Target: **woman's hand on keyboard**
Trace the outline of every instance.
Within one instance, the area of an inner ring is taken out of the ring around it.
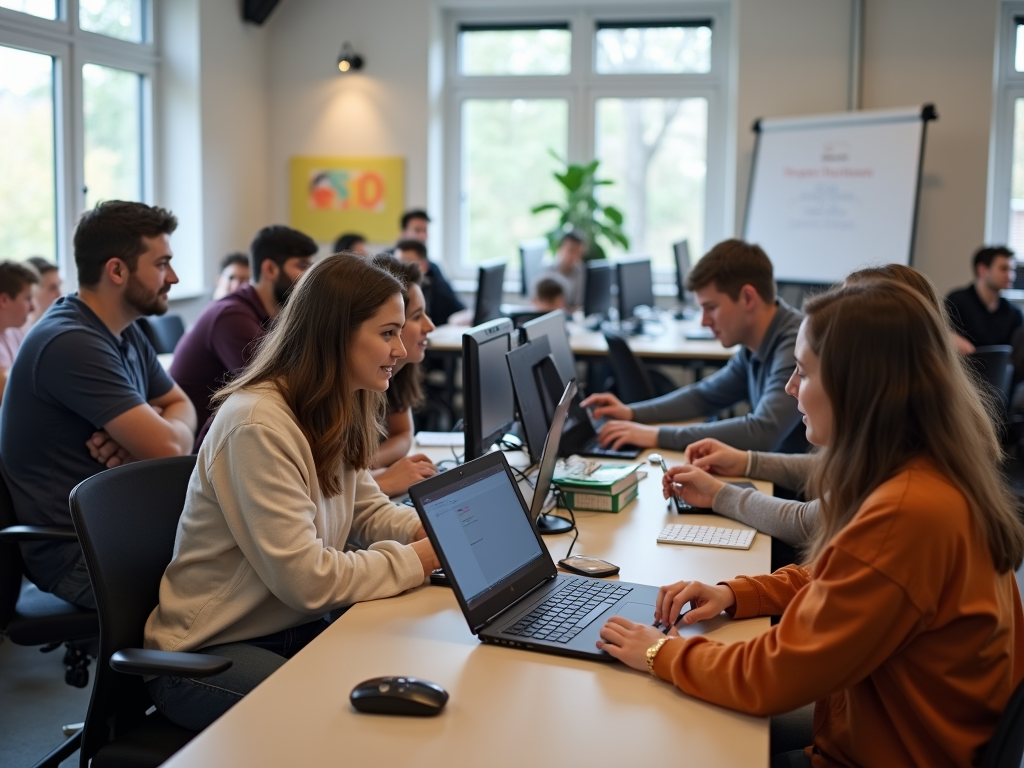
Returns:
[[[618,421],[612,420],[604,424],[598,436],[598,442],[603,447],[618,450],[628,445],[643,447],[656,447],[658,438],[658,427],[643,425],[628,421]]]
[[[691,464],[670,467],[663,477],[663,495],[667,499],[673,494],[692,506],[697,507],[712,508],[714,500],[724,483]]]
[[[706,438],[690,444],[686,449],[685,460],[698,468],[713,474],[727,476],[742,476],[746,474],[749,452],[733,448],[713,438]]]
[[[438,469],[424,453],[402,457],[384,472],[376,476],[375,479],[382,492],[389,496],[395,496],[405,493],[411,485],[436,474]]]
[[[692,608],[681,619],[682,623],[688,625],[695,622],[715,617],[735,604],[735,595],[730,587],[723,585],[708,585],[695,581],[682,581],[660,588],[656,605],[655,619],[666,626],[675,625],[684,605],[689,602]]]
[[[646,624],[635,623],[624,618],[615,616],[609,619],[601,630],[597,647],[632,668],[642,671],[647,671],[647,650],[660,640],[666,637],[662,630]],[[671,638],[679,637],[678,633],[673,627],[667,635]]]

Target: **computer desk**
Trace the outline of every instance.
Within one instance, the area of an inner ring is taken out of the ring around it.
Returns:
[[[446,587],[424,586],[390,599],[357,604],[285,665],[165,764],[170,768],[201,766],[407,766],[448,768],[547,766],[601,767],[646,762],[671,765],[764,766],[769,762],[768,719],[739,714],[689,697],[668,684],[618,663],[606,664],[482,644],[470,633],[452,592]],[[670,514],[661,495],[661,470],[646,462],[648,477],[640,483],[639,498],[619,514],[577,512],[580,534],[574,552],[599,556],[620,565],[622,580],[660,585],[686,578],[713,583],[740,574],[765,573],[770,568],[770,538],[758,532],[750,551],[657,544],[656,535],[667,522],[708,522],[722,526],[740,526],[727,518]],[[420,677],[441,684],[451,695],[445,710],[433,719],[358,714],[349,705],[348,692],[363,679],[387,675]],[[767,617],[737,621],[715,620],[707,635],[723,641],[747,640],[769,629]],[[572,533],[544,538],[555,560],[565,556]],[[661,451],[670,465],[681,460],[680,453]],[[757,482],[759,489],[771,493],[771,484]],[[449,451],[429,449],[439,460]]]

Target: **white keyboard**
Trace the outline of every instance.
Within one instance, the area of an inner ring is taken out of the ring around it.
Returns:
[[[424,432],[422,431],[415,434],[415,440],[418,445],[425,447],[464,447],[464,433],[460,432]]]
[[[738,549],[749,549],[752,544],[756,531],[748,528],[741,529],[680,524],[671,524],[666,526],[658,536],[658,543],[681,544]]]

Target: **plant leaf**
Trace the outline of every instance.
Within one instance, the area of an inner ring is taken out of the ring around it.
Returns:
[[[604,206],[603,211],[604,215],[618,226],[623,225],[623,214],[616,208],[612,206]]]
[[[563,211],[563,206],[559,204],[553,203],[546,203],[535,206],[531,209],[531,213],[537,214],[538,213],[549,210],[556,210]]]

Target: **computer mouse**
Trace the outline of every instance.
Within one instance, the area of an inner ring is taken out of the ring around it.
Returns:
[[[370,679],[356,685],[350,695],[350,701],[356,710],[367,713],[421,716],[433,716],[439,714],[450,696],[442,687],[430,682],[411,677],[392,677],[388,676]]]

